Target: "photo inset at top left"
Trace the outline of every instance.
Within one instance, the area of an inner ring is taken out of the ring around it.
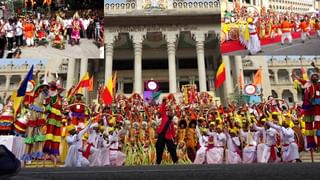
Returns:
[[[104,29],[103,22],[103,1],[91,0],[83,0],[79,1],[75,0],[0,0],[0,58],[44,58],[49,59],[76,58],[80,57],[87,58],[99,58],[103,57],[103,33]]]

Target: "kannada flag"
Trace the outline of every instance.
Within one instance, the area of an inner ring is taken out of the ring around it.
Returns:
[[[103,89],[102,91],[101,98],[102,102],[107,105],[112,104],[113,90],[113,81],[112,77],[110,77],[107,84],[106,85]]]
[[[262,70],[263,69],[259,68],[254,77],[253,84],[254,85],[261,85],[262,83]]]
[[[93,76],[92,76],[89,81],[88,91],[93,91]]]
[[[69,99],[81,88],[88,88],[89,86],[90,81],[88,71],[81,79],[81,80],[73,90],[72,93],[71,92],[68,98]]]
[[[226,79],[225,64],[223,63],[221,63],[217,71],[215,81],[215,87],[216,89],[220,88],[222,84],[223,84]]]

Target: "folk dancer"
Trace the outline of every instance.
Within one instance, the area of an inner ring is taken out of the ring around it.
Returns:
[[[282,122],[282,126],[278,125],[275,124],[269,121],[267,122],[269,126],[277,130],[281,135],[281,141],[282,161],[284,162],[301,162],[301,161],[299,157],[299,153],[298,146],[295,141],[294,136],[294,132],[292,128],[290,128],[290,122],[288,119],[284,119]]]
[[[254,18],[250,17],[248,18],[247,19],[249,32],[250,34],[250,40],[248,41],[248,45],[249,55],[254,55],[260,52],[262,52],[261,48],[261,44],[258,36],[256,27],[255,22],[257,21],[252,19]]]
[[[282,22],[280,27],[281,27],[282,34],[281,37],[281,45],[284,45],[286,39],[288,39],[289,45],[293,44],[292,43],[292,39],[291,30],[294,26],[294,24],[290,23],[287,18],[288,17],[285,17],[283,22]]]
[[[88,129],[91,124],[91,122],[93,121],[89,120],[88,125],[78,133],[76,130],[74,125],[70,125],[67,127],[67,131],[68,131],[70,135],[66,137],[67,142],[69,146],[67,156],[65,162],[65,167],[85,167],[89,166],[89,162],[83,155],[82,148],[83,144],[82,138]]]

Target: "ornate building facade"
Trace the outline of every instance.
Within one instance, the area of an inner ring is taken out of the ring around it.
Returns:
[[[143,92],[143,82],[152,78],[159,81],[164,92],[176,93],[179,92],[182,85],[191,81],[196,82],[200,91],[208,91],[212,85],[212,77],[213,62],[219,60],[219,45],[220,17],[220,4],[218,0],[196,1],[191,2],[171,0],[138,0],[124,3],[105,4],[105,67],[107,67],[105,75],[105,79],[109,78],[113,72],[117,71],[120,85],[125,93]]]

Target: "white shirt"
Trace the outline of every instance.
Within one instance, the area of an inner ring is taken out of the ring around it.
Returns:
[[[16,36],[21,36],[23,33],[22,27],[22,23],[19,21],[18,21],[15,27],[16,27]]]
[[[11,25],[8,23],[6,23],[4,27],[4,28],[6,31],[6,37],[11,38],[14,36],[14,28],[13,24]]]
[[[251,145],[256,146],[258,142],[260,136],[260,132],[258,131],[254,132],[250,132],[252,137],[251,139],[247,138],[249,137],[249,132],[244,132],[241,128],[240,130],[240,135],[244,137],[246,140],[247,145]]]
[[[271,127],[279,131],[281,136],[282,143],[283,145],[286,144],[286,145],[291,143],[294,142],[295,142],[294,136],[294,132],[292,128],[289,127],[287,128],[277,125],[273,124],[275,123],[268,122]]]
[[[240,145],[240,138],[236,136],[235,137],[231,137],[228,133],[227,135],[227,146],[228,150],[232,152],[236,152],[236,151]]]

